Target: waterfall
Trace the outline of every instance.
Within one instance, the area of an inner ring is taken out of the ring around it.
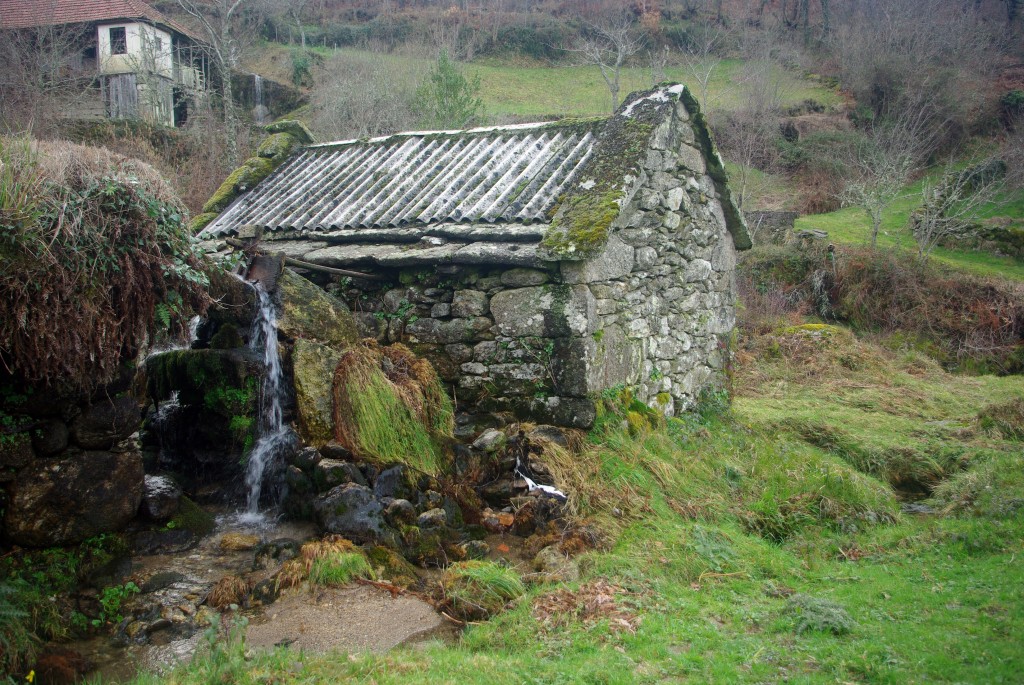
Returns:
[[[283,391],[282,372],[278,347],[276,311],[270,295],[260,283],[256,282],[253,286],[259,298],[259,313],[254,322],[250,345],[255,351],[262,348],[265,370],[261,392],[258,431],[258,438],[249,456],[245,478],[247,489],[247,503],[245,516],[256,519],[260,518],[259,507],[264,474],[288,440],[289,432],[283,421],[281,401]]]
[[[263,124],[268,123],[269,117],[269,109],[265,104],[264,97],[263,78],[258,74],[253,74],[253,117],[258,124]]]

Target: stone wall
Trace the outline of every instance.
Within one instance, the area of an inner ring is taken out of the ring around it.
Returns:
[[[674,114],[658,125],[637,183],[612,227],[607,249],[594,260],[545,263],[545,268],[470,267],[447,264],[433,268],[377,271],[384,282],[356,281],[328,286],[350,306],[362,336],[409,344],[415,352],[431,360],[462,406],[487,411],[512,411],[544,422],[587,428],[595,419],[594,399],[602,390],[619,385],[634,386],[638,398],[670,415],[692,404],[708,384],[722,384],[728,360],[736,297],[734,244],[726,226],[721,202],[683,103],[677,103]]]

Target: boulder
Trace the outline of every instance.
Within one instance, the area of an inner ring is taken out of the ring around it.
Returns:
[[[325,491],[342,484],[352,482],[365,486],[368,484],[356,465],[350,462],[328,459],[322,459],[315,467],[313,479],[318,491]]]
[[[334,439],[334,431],[332,413],[333,402],[332,387],[334,372],[343,352],[319,343],[300,338],[295,341],[292,358],[294,383],[300,435],[305,443],[317,448],[323,447]]]
[[[97,401],[88,406],[70,425],[70,435],[77,445],[88,450],[104,450],[125,439],[137,430],[141,422],[141,414],[136,400],[130,396],[124,395],[113,399]]]
[[[156,475],[146,475],[144,479],[143,495],[140,513],[151,520],[160,523],[170,520],[178,510],[182,491],[170,477]]]
[[[23,470],[9,488],[10,497],[4,521],[7,537],[16,544],[37,547],[59,546],[73,544],[102,533],[120,530],[135,516],[143,496],[144,480],[142,457],[138,452],[85,451],[72,453],[60,459],[37,460]]]
[[[281,311],[278,321],[278,332],[290,340],[304,339],[316,341],[338,349],[344,349],[357,340],[356,324],[350,312],[344,303],[289,269],[284,269],[278,278],[277,291],[281,304]]]
[[[394,546],[396,539],[395,532],[387,525],[384,515],[384,505],[368,487],[352,483],[347,483],[334,488],[313,502],[313,514],[315,523],[323,533],[336,534],[360,543],[369,542]]]
[[[543,576],[545,580],[556,582],[574,582],[579,580],[580,574],[578,564],[558,549],[558,545],[551,545],[540,550],[533,560],[534,569]]]
[[[57,419],[49,419],[41,422],[32,432],[32,445],[38,455],[46,457],[54,455],[62,451],[67,447],[69,439],[69,430],[65,423]]]

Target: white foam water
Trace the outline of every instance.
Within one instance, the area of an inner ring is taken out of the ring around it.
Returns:
[[[247,491],[246,510],[240,514],[240,521],[245,518],[247,523],[256,524],[264,519],[259,508],[265,472],[288,440],[289,432],[283,422],[282,399],[283,387],[281,366],[278,347],[276,310],[270,295],[259,282],[252,284],[259,298],[259,313],[253,324],[250,346],[256,350],[262,349],[265,369],[260,402],[260,411],[257,440],[248,458],[245,480]]]

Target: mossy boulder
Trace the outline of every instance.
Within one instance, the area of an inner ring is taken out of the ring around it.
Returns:
[[[298,147],[303,144],[291,134],[282,132],[273,134],[262,141],[257,150],[257,156],[271,160],[276,164],[282,162]]]
[[[153,399],[160,401],[169,398],[172,392],[178,391],[182,404],[203,404],[214,410],[219,410],[219,405],[215,400],[218,394],[244,393],[248,395],[254,379],[258,379],[263,371],[263,362],[259,355],[245,348],[229,350],[174,350],[151,356],[145,361],[144,368],[148,393]]]
[[[281,313],[278,320],[278,330],[285,338],[293,340],[303,339],[315,341],[340,349],[345,349],[357,340],[357,333],[354,319],[344,303],[289,269],[283,269],[277,284],[281,307]]]
[[[213,213],[218,214],[228,207],[239,195],[251,189],[270,174],[275,168],[274,161],[261,157],[252,157],[247,160],[239,167],[229,175],[214,194],[203,207],[203,213]]]
[[[286,133],[294,137],[297,142],[303,145],[315,143],[316,139],[310,130],[301,121],[295,120],[280,120],[267,125],[263,129],[272,134]]]
[[[296,402],[299,424],[299,433],[306,444],[319,448],[334,440],[332,416],[332,382],[334,371],[342,355],[341,351],[316,342],[300,338],[295,342],[292,355]]]
[[[418,579],[415,567],[393,549],[381,546],[375,546],[366,551],[366,555],[378,578],[382,578],[395,585],[403,588],[407,588],[417,583]]]

